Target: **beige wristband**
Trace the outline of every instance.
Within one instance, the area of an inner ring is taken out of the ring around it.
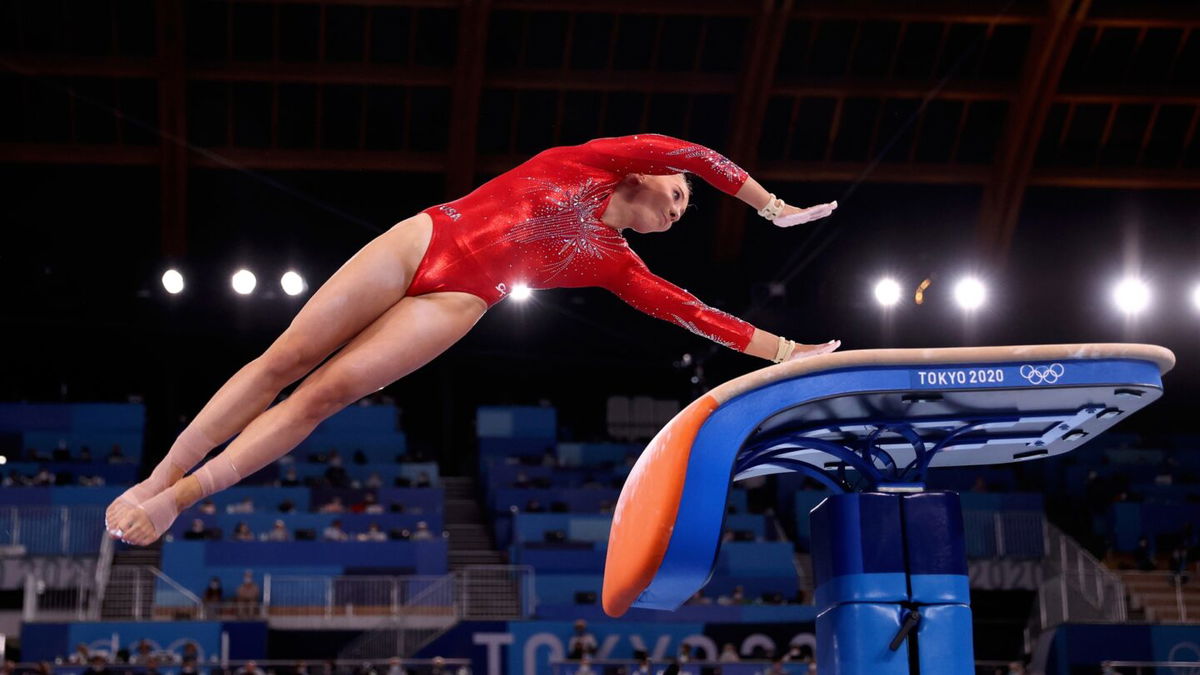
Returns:
[[[778,346],[775,358],[773,359],[774,363],[780,363],[787,360],[792,354],[796,346],[795,342],[780,336],[778,339]]]
[[[784,200],[776,198],[775,194],[771,193],[767,204],[756,213],[761,216],[769,220],[773,220],[779,216],[785,205]]]

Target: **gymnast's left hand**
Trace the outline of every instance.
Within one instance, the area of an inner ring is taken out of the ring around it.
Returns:
[[[789,227],[817,220],[831,215],[838,205],[836,201],[805,208],[801,208],[786,204],[778,217],[771,221],[778,227]]]
[[[806,344],[797,344],[792,354],[787,360],[787,362],[795,361],[835,351],[841,346],[840,340],[832,340],[828,342],[814,345]]]

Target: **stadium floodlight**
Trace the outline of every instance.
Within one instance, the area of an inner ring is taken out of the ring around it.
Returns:
[[[290,296],[295,296],[301,294],[305,288],[305,282],[302,276],[295,271],[289,270],[283,274],[280,280],[281,287],[286,294]]]
[[[162,276],[161,281],[165,290],[170,294],[174,295],[183,291],[184,287],[184,279],[182,275],[178,270],[171,268],[166,271]]]
[[[523,301],[531,297],[532,292],[528,285],[524,284],[516,284],[511,292],[511,296],[514,300]]]
[[[1143,280],[1133,277],[1128,277],[1118,282],[1113,290],[1113,299],[1118,308],[1128,315],[1136,315],[1147,309],[1150,303],[1150,288]]]
[[[247,295],[253,292],[256,286],[256,278],[254,274],[248,270],[244,269],[239,269],[232,277],[232,286],[235,292],[241,295]]]
[[[881,306],[886,307],[891,307],[895,305],[899,302],[901,295],[901,289],[899,283],[890,278],[884,278],[877,282],[874,288],[874,296]]]
[[[982,306],[986,298],[986,291],[985,287],[981,281],[973,277],[968,277],[960,280],[954,287],[954,296],[957,302],[962,309],[969,311],[975,310]]]

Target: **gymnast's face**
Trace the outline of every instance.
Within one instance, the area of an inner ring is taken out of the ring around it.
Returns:
[[[667,230],[681,218],[690,201],[690,191],[685,178],[682,174],[656,176],[635,174],[629,177],[630,187],[631,222],[628,226],[640,233],[662,232]]]

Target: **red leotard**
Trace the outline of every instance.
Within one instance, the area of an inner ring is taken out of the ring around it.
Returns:
[[[747,179],[747,173],[714,150],[665,136],[644,134],[634,136],[597,139],[582,145],[549,149],[490,181],[460,199],[424,210],[433,220],[431,241],[406,294],[413,295],[442,291],[462,291],[479,297],[492,307],[520,283],[532,289],[596,286],[606,288],[640,311],[674,323],[721,344],[744,352],[754,333],[753,325],[705,305],[688,292],[653,274],[618,231],[600,221],[617,184],[628,174],[664,175],[691,172],[727,194],[735,194]]]

